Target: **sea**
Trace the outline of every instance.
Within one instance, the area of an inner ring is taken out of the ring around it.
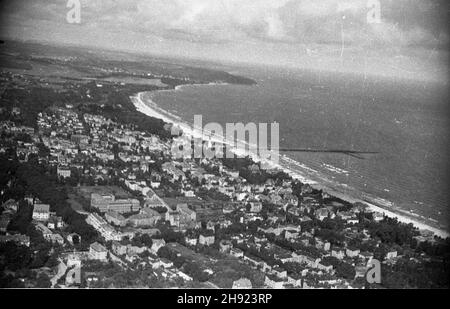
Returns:
[[[174,90],[145,93],[144,99],[175,120],[193,123],[194,115],[202,115],[203,123],[217,122],[223,125],[227,123],[279,123],[279,142],[281,148],[296,148],[320,150],[350,150],[376,153],[363,155],[359,158],[340,153],[333,153],[285,151],[281,153],[280,164],[292,171],[297,172],[332,192],[337,192],[357,198],[431,226],[448,231],[450,214],[448,205],[449,197],[448,185],[449,181],[448,147],[449,143],[448,86],[445,82],[412,80],[358,74],[259,67],[233,68],[230,73],[252,78],[258,83],[252,86],[230,85],[226,84],[181,86]]]

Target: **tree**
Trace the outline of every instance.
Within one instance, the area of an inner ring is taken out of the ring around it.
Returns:
[[[51,283],[50,279],[46,274],[42,273],[38,276],[36,283],[36,287],[41,288],[49,288],[51,287]]]

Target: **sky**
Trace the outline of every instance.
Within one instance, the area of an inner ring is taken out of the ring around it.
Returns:
[[[2,0],[0,6],[0,35],[5,38],[48,41],[65,44],[93,46],[111,50],[117,49],[158,55],[175,56],[218,61],[273,65],[296,68],[350,71],[421,78],[442,79],[447,77],[448,15],[447,0],[190,0]],[[66,17],[71,8],[67,5],[79,1],[81,5],[80,23],[70,24]],[[367,17],[376,7],[376,1],[380,4],[380,23],[369,23]]]

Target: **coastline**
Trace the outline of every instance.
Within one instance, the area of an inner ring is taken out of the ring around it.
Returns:
[[[410,217],[382,207],[366,200],[359,198],[353,197],[348,194],[337,191],[337,190],[321,184],[314,180],[310,179],[298,171],[294,171],[280,164],[275,164],[268,160],[263,160],[256,154],[253,153],[249,156],[256,162],[262,162],[276,168],[282,170],[288,174],[293,178],[305,183],[309,184],[316,189],[322,189],[329,194],[351,203],[360,202],[368,205],[369,209],[375,212],[379,212],[390,218],[395,218],[400,222],[413,225],[420,230],[427,230],[432,232],[437,236],[444,238],[450,237],[450,233],[445,230],[435,227]],[[216,139],[203,132],[193,129],[191,125],[185,122],[178,116],[172,114],[159,107],[153,100],[144,100],[143,96],[147,94],[151,96],[154,92],[141,92],[129,97],[138,111],[148,116],[160,119],[168,123],[178,126],[188,136],[197,138],[208,137],[212,141],[222,143],[225,139],[220,138]],[[160,90],[161,91],[177,91],[183,87],[195,85],[179,85],[174,89]],[[206,85],[223,85],[220,83],[211,83]],[[242,155],[242,153],[235,153],[238,155]],[[205,86],[203,85],[196,85],[198,86]]]

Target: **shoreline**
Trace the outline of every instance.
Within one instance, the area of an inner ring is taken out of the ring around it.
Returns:
[[[323,191],[331,195],[351,203],[360,202],[368,205],[369,209],[375,212],[379,212],[390,218],[395,218],[402,223],[411,224],[420,230],[427,230],[432,232],[437,236],[444,238],[450,237],[450,233],[442,229],[432,226],[428,224],[398,213],[362,199],[353,197],[348,194],[340,192],[326,185],[322,185],[316,181],[308,178],[297,171],[292,170],[279,164],[275,164],[267,160],[263,160],[256,154],[247,154],[256,162],[262,162],[279,169],[289,174],[292,178],[311,185],[314,189],[323,189]],[[168,112],[161,108],[150,98],[150,102],[142,97],[147,94],[151,96],[153,92],[140,92],[130,97],[137,111],[151,117],[158,118],[166,122],[177,126],[188,136],[197,138],[208,137],[208,134],[202,133],[192,128],[190,124],[183,122],[181,118]],[[175,89],[161,90],[159,91],[176,91],[186,86],[194,86],[192,85],[179,85]],[[219,139],[215,140],[209,136],[210,140],[222,143],[226,139]],[[219,83],[204,84],[207,85],[223,85]]]

